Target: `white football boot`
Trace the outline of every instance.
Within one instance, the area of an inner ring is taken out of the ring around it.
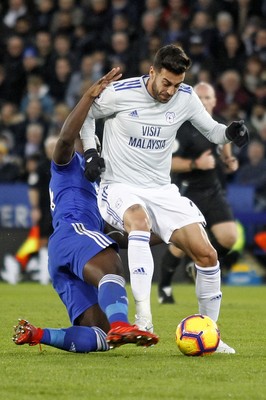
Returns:
[[[215,353],[230,354],[234,354],[236,353],[234,349],[233,348],[229,346],[221,340],[220,340],[219,344],[215,352]]]
[[[146,317],[141,317],[137,315],[135,315],[135,325],[141,330],[146,331],[152,333],[153,333],[153,325],[150,319],[144,318]]]

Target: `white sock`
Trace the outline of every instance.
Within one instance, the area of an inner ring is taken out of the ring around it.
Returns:
[[[140,231],[131,231],[128,237],[128,261],[130,274],[131,288],[135,300],[137,316],[146,318],[152,321],[150,302],[151,286],[154,269],[154,262],[149,243],[150,237],[150,232]]]
[[[199,313],[206,315],[213,319],[215,321],[219,320],[218,319],[220,308],[222,295],[221,290],[221,277],[219,261],[216,266],[212,267],[200,267],[197,265],[195,265],[197,270],[196,283],[196,293],[198,300],[199,309]]]

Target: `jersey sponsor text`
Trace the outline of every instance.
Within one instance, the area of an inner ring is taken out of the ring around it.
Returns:
[[[137,148],[145,149],[150,150],[157,150],[164,149],[166,145],[166,140],[164,139],[160,140],[156,140],[143,138],[138,138],[130,137],[129,142],[129,146]]]

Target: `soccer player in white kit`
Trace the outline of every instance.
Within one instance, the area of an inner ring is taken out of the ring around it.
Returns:
[[[217,322],[222,297],[220,269],[216,251],[211,244],[203,227],[205,219],[194,203],[185,197],[181,196],[176,185],[170,183],[170,175],[172,147],[178,129],[187,119],[207,138],[213,143],[224,144],[233,140],[240,148],[248,142],[248,132],[243,121],[232,122],[228,127],[213,120],[191,87],[184,83],[186,71],[192,63],[181,47],[168,45],[161,48],[157,53],[148,75],[123,80],[111,83],[94,102],[80,133],[87,161],[85,174],[89,180],[96,180],[102,170],[98,204],[103,218],[115,228],[128,233],[128,260],[131,286],[136,306],[136,324],[142,329],[153,330],[150,302],[150,295],[154,264],[149,244],[151,231],[158,235],[165,243],[172,243],[183,250],[195,263],[197,270],[196,293],[199,306],[199,313],[207,315]],[[98,118],[105,118],[102,154],[103,159],[99,157],[96,150],[92,126]],[[235,353],[233,349],[221,341],[218,351],[226,353]]]

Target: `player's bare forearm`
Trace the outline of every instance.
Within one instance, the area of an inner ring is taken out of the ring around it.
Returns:
[[[67,163],[71,158],[74,149],[74,145],[75,141],[78,136],[80,131],[89,111],[92,104],[95,98],[98,97],[108,84],[119,79],[121,76],[120,69],[121,68],[117,67],[108,72],[105,76],[100,79],[89,88],[84,94],[80,100],[68,116],[64,123],[59,136],[59,139],[56,145],[53,157],[54,161],[59,164]]]

